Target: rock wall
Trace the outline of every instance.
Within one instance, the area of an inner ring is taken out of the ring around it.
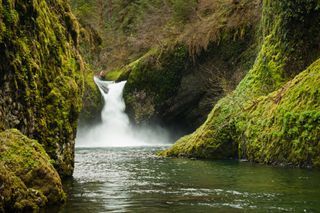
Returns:
[[[260,51],[252,68],[233,93],[219,101],[210,114],[206,122],[193,133],[180,139],[172,148],[161,154],[168,156],[180,156],[217,159],[234,158],[245,158],[252,161],[279,165],[308,166],[319,167],[319,112],[320,108],[319,101],[319,63],[318,59],[320,55],[320,6],[318,1],[312,0],[303,3],[297,0],[293,1],[275,1],[263,0],[263,16],[261,22],[263,41]]]
[[[83,62],[77,50],[79,30],[79,25],[71,12],[67,2],[60,0],[33,0],[29,1],[19,0],[0,0],[0,130],[12,128],[18,129],[24,134],[42,144],[52,160],[54,166],[62,177],[72,175],[74,162],[74,142],[78,117],[82,105],[83,83]]]
[[[181,45],[173,47],[167,47],[163,50],[159,49],[153,49],[144,57],[130,65],[132,68],[126,85],[124,89],[124,98],[126,103],[127,111],[136,123],[139,124],[153,121],[161,116],[170,106],[172,97],[177,93],[183,73],[189,65],[188,64],[188,52],[185,46]]]
[[[256,1],[252,0],[236,6],[231,2],[226,3],[210,16],[199,22],[194,31],[186,32],[176,41],[160,47],[154,48],[137,61],[117,72],[121,74],[119,79],[128,78],[124,93],[128,114],[136,124],[140,124],[155,121],[160,122],[167,127],[174,129],[178,127],[183,131],[192,132],[203,123],[217,101],[231,92],[251,67],[254,62],[259,46],[259,28],[258,24],[260,16],[261,5]],[[206,37],[210,37],[209,42],[205,44]]]
[[[100,51],[100,47],[102,42],[101,38],[95,30],[89,25],[82,24],[80,31],[80,38],[79,47],[81,54],[85,60],[84,81],[83,106],[79,119],[79,125],[94,125],[97,123],[101,122],[101,112],[103,105],[103,99],[97,86],[94,81],[94,76],[96,72],[99,68],[97,65],[97,61],[99,58]]]

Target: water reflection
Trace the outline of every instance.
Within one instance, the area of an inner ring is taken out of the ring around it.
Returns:
[[[76,169],[74,175],[74,179],[66,183],[66,188],[70,195],[69,202],[59,211],[64,212],[169,212],[213,212],[274,211],[300,211],[313,212],[320,208],[320,180],[320,172],[310,170],[277,168],[233,161],[197,161],[185,159],[168,159],[158,158],[153,154],[161,148],[143,147],[133,148],[76,149]]]

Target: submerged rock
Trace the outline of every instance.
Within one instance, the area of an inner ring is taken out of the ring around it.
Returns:
[[[47,205],[61,203],[65,201],[66,197],[62,187],[61,180],[58,174],[54,168],[49,157],[42,146],[35,140],[30,139],[14,128],[0,133],[0,211],[27,211],[36,210]]]

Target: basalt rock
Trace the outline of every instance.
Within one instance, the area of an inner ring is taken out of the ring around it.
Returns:
[[[149,123],[153,121],[160,122],[170,128],[178,127],[183,131],[192,132],[203,123],[217,101],[231,92],[253,65],[258,49],[259,38],[257,37],[259,30],[258,24],[260,17],[261,5],[253,0],[244,2],[241,8],[229,2],[212,14],[214,20],[208,23],[204,21],[199,23],[196,30],[199,34],[191,32],[174,43],[169,43],[165,46],[154,48],[141,58],[119,71],[119,79],[128,79],[124,92],[124,97],[129,115],[136,124]],[[200,50],[198,46],[202,42],[204,36],[213,37]],[[213,22],[217,25],[209,28]]]
[[[83,74],[84,66],[80,55],[77,50],[78,44],[79,25],[72,13],[66,1],[56,0],[34,0],[30,1],[18,0],[0,0],[0,126],[0,130],[15,128],[30,138],[35,139],[43,146],[51,158],[53,164],[61,176],[72,176],[74,160],[74,145],[78,115],[82,106],[83,82]]]
[[[167,156],[179,156],[216,159],[235,158],[243,158],[256,162],[278,165],[285,165],[307,167],[319,167],[320,141],[319,129],[320,123],[319,116],[320,106],[319,87],[320,77],[319,73],[320,41],[320,8],[319,1],[313,0],[305,2],[286,0],[263,0],[263,16],[261,21],[263,42],[261,48],[254,65],[233,93],[222,99],[216,104],[205,123],[193,133],[178,140],[174,146],[161,154]]]

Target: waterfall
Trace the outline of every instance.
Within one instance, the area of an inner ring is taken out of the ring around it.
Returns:
[[[76,147],[115,147],[138,146],[158,146],[169,145],[169,137],[167,132],[163,129],[159,127],[149,128],[146,127],[142,128],[134,128],[130,123],[128,116],[125,112],[125,103],[123,99],[123,90],[126,83],[125,81],[117,83],[109,81],[103,81],[95,77],[95,82],[98,86],[104,101],[104,106],[101,113],[102,123],[96,126],[90,128],[86,127],[79,128],[76,140]]]

